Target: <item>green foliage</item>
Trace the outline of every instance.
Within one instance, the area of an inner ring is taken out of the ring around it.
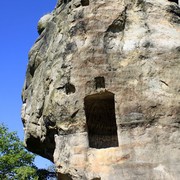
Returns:
[[[18,180],[29,180],[33,179],[34,180],[38,179],[38,176],[36,174],[37,169],[34,165],[33,163],[35,156],[27,151],[25,149],[22,142],[20,140],[15,132],[8,132],[8,128],[6,127],[2,124],[0,124],[0,179],[7,180],[11,179]]]
[[[27,166],[23,166],[15,169],[15,173],[16,173],[13,179],[24,180],[30,180],[28,179],[38,180],[39,178],[37,174],[37,169],[34,167]]]
[[[35,166],[33,162],[34,162],[35,155],[29,152],[25,149],[23,144],[20,140],[15,132],[8,132],[8,128],[6,127],[2,124],[0,124],[0,180],[10,180],[8,179],[17,180],[39,180],[56,179],[56,171],[54,166],[51,166],[47,169],[39,169]]]

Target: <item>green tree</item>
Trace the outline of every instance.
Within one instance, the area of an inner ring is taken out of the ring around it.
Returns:
[[[29,152],[25,149],[23,144],[18,137],[16,132],[8,132],[8,128],[3,125],[4,124],[0,124],[0,179],[7,180],[11,179],[14,180],[37,180],[56,179],[56,172],[54,171],[49,171],[49,169],[39,169],[35,166],[33,162],[34,162],[35,155]]]
[[[35,156],[27,151],[25,149],[22,142],[20,140],[15,132],[8,132],[8,128],[6,127],[2,124],[0,124],[0,179],[7,180],[11,179],[18,180],[27,180],[32,179],[34,180],[39,178],[36,174],[37,169],[33,163]]]

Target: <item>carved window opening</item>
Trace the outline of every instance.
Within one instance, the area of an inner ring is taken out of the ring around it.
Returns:
[[[89,4],[89,0],[81,0],[82,7],[83,6],[88,6]]]
[[[178,0],[168,0],[168,1],[177,3],[178,5]]]
[[[101,88],[105,88],[105,81],[104,77],[96,77],[95,80],[96,89]]]
[[[86,96],[84,100],[86,118],[87,122],[88,135],[89,141],[89,146],[93,148],[100,148],[117,147],[118,145],[117,128],[116,124],[115,111],[115,107],[114,94],[106,91],[106,92],[94,94],[92,95]]]

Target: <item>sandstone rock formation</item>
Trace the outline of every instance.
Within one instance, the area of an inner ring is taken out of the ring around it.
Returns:
[[[177,0],[59,0],[55,9],[52,13],[42,18],[38,24],[39,37],[30,51],[26,79],[22,95],[23,102],[22,113],[22,118],[25,129],[25,142],[28,149],[54,162],[59,172],[59,179],[64,180],[165,180],[178,180],[180,176],[180,10]]]

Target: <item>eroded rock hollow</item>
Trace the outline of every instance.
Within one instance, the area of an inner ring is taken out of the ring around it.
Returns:
[[[25,142],[28,149],[54,162],[59,173],[59,180],[135,180],[178,180],[180,176],[180,9],[177,1],[169,0],[59,0],[53,12],[42,17],[38,24],[39,37],[29,53],[29,61],[22,96],[23,101],[22,116],[25,132]]]

